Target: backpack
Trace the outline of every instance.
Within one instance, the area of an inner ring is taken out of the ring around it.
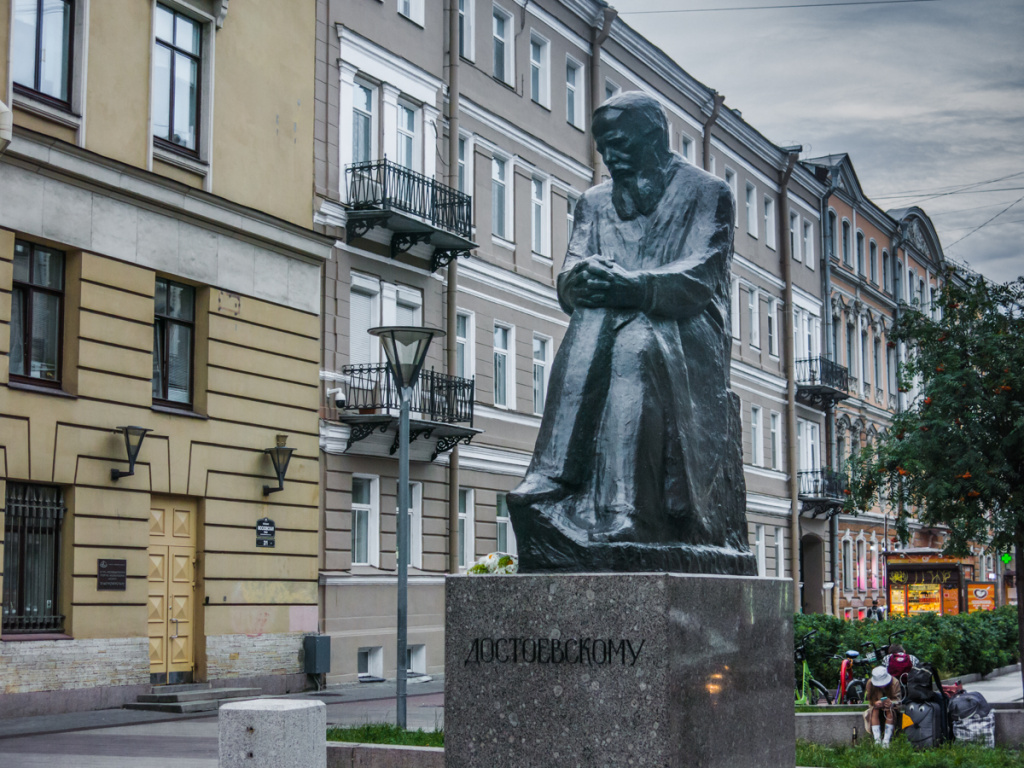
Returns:
[[[991,711],[991,706],[980,692],[962,692],[950,700],[948,704],[948,709],[951,717],[954,722],[967,719],[977,715],[983,718],[987,717]]]
[[[905,653],[895,653],[890,656],[887,666],[887,671],[894,677],[902,682],[904,674],[908,674],[913,667],[909,654]]]
[[[913,667],[907,672],[906,689],[906,701],[922,703],[932,700],[932,696],[933,692],[932,685],[933,676],[931,670],[921,667]]]

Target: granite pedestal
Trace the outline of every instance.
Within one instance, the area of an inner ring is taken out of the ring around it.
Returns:
[[[610,573],[453,577],[446,578],[445,751],[447,768],[530,768],[624,766],[716,768],[792,768],[795,762],[793,691],[793,584],[789,580],[659,573]]]

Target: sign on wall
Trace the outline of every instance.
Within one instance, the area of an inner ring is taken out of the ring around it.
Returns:
[[[995,610],[996,602],[995,584],[990,582],[970,582],[967,584],[968,608],[968,612],[983,611],[990,611]]]
[[[261,518],[256,525],[256,544],[257,548],[275,548],[276,525],[273,520],[266,518]]]
[[[127,561],[123,559],[99,559],[97,563],[97,591],[126,591],[127,577]]]

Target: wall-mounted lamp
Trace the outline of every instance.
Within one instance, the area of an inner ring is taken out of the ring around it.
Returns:
[[[123,426],[117,428],[117,431],[123,433],[124,437],[129,466],[129,470],[125,471],[115,469],[111,469],[111,479],[115,481],[122,477],[130,476],[134,475],[134,467],[139,454],[144,437],[151,429],[134,426]]]
[[[283,490],[283,483],[291,456],[295,449],[286,446],[287,435],[280,434],[276,436],[276,446],[271,448],[265,449],[264,452],[270,456],[278,481],[278,487],[264,485],[263,490],[263,495],[266,496],[272,493]]]

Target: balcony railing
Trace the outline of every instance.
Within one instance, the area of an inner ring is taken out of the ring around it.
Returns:
[[[823,356],[820,356],[796,361],[795,366],[796,377],[798,386],[817,387],[825,387],[847,393],[849,386],[849,378],[848,369]]]
[[[413,390],[411,409],[413,417],[445,424],[468,423],[472,428],[475,391],[475,380],[455,377],[432,370],[422,372]],[[401,408],[400,392],[386,364],[344,366],[342,370],[348,381],[342,386],[345,396],[345,404],[339,410],[363,414],[384,411],[397,411]]]
[[[804,499],[841,501],[845,498],[846,482],[845,476],[833,470],[825,469],[798,472],[799,497]]]
[[[400,211],[422,219],[434,227],[468,239],[471,234],[471,197],[422,174],[385,159],[354,164],[347,167],[346,172],[349,191],[349,205],[356,210],[381,210]]]

